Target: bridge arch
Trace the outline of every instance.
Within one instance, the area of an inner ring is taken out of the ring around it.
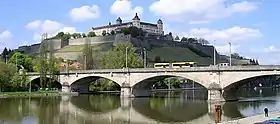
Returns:
[[[252,79],[257,77],[274,76],[278,76],[280,75],[280,71],[257,71],[253,72],[244,72],[240,73],[236,72],[237,73],[233,74],[235,76],[231,76],[229,77],[231,78],[226,78],[230,76],[226,76],[224,77],[227,77],[220,81],[224,84],[222,88],[225,90],[229,90],[233,88],[238,88],[238,86],[239,86],[246,83],[247,80]]]
[[[175,74],[147,74],[143,76],[141,75],[139,75],[137,79],[133,80],[136,81],[132,83],[132,94],[134,97],[143,96],[150,96],[149,90],[151,89],[152,85],[159,81],[160,81],[166,78],[175,77],[187,80],[193,81],[196,86],[206,90],[210,85],[210,83],[204,83],[206,82],[202,80],[197,77],[191,75],[186,73],[181,73],[183,74],[177,73],[173,73]]]
[[[107,77],[106,76],[96,75],[84,75],[82,76],[81,76],[77,78],[75,78],[75,80],[70,83],[71,90],[76,92],[83,93],[90,93],[89,89],[89,85],[94,82],[98,80],[99,79],[105,79],[112,82],[109,83],[112,83],[118,87],[119,89],[120,87],[119,81],[120,83],[120,81],[116,79]]]
[[[32,86],[32,89],[35,89],[33,88],[37,89],[42,87],[40,83],[40,76],[33,76],[35,77],[31,77],[29,80]],[[58,90],[61,90],[62,86],[60,82],[56,79],[53,79],[55,81],[51,84],[48,84],[51,86],[46,86],[46,88],[50,87],[51,88],[58,88]],[[46,78],[47,82],[52,79],[50,78],[47,76]]]

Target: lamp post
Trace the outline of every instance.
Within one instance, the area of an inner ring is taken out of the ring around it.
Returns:
[[[126,47],[126,68],[128,68],[128,47]]]
[[[231,42],[229,42],[229,50],[230,56],[229,54],[230,60],[230,61],[229,65],[232,66],[232,62],[231,51]]]
[[[146,61],[147,63],[146,58],[147,60],[146,50],[147,49],[143,48],[144,50],[144,67],[145,69],[147,64]]]

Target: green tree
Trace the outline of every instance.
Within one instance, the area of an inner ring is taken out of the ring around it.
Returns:
[[[131,43],[119,43],[113,48],[103,55],[102,54],[101,61],[101,67],[104,68],[124,68],[126,65],[126,48],[127,50],[127,64],[129,68],[136,68],[143,67],[143,66],[142,62],[138,56],[135,52],[135,50],[132,45]]]
[[[104,29],[102,32],[103,37],[104,36],[106,36],[106,31]]]
[[[56,74],[58,73],[59,69],[57,66],[56,61],[57,61],[56,57],[55,59],[53,53],[54,49],[54,45],[52,41],[53,40],[44,40],[47,39],[46,36],[47,35],[44,35],[41,42],[39,56],[37,63],[36,61],[36,66],[33,68],[39,71],[40,75],[40,86],[43,88],[45,88],[52,85],[54,81],[57,77]],[[47,77],[51,78],[50,79],[48,82]],[[65,35],[69,35],[71,34],[67,34]]]
[[[70,39],[71,38],[71,34],[69,33],[67,33],[63,35],[60,39],[64,41],[66,40],[66,41]]]
[[[89,32],[87,36],[90,37],[95,37],[96,36],[95,32]]]
[[[209,44],[209,40],[208,42],[207,40],[203,38],[200,38],[196,41],[199,43],[203,45]]]
[[[7,48],[5,47],[1,55],[2,55],[2,58],[5,62],[6,59],[6,55],[7,57],[9,53],[8,52]]]
[[[85,33],[82,33],[82,37],[84,38],[87,37]]]
[[[60,32],[54,37],[60,39],[65,35],[64,32]]]
[[[188,42],[188,38],[184,37],[182,37],[181,40],[181,42]]]
[[[87,39],[85,44],[84,45],[82,56],[83,56],[84,68],[85,70],[89,69],[93,69],[94,67],[94,63],[93,52],[90,41],[88,40],[90,39]]]
[[[24,55],[22,53],[18,52],[14,53],[11,57],[9,61],[9,63],[17,65],[18,70],[19,69],[23,66],[24,68],[25,69],[30,72],[33,71],[33,67],[32,58]]]
[[[176,36],[175,39],[177,41],[181,40],[180,39],[179,36]]]
[[[11,77],[13,77],[13,76],[16,72],[16,67],[14,65],[10,64],[8,64],[8,65],[1,61],[0,62],[0,92],[3,91],[7,91],[9,86],[10,86]]]

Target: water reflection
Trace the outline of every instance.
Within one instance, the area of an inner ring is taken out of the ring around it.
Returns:
[[[198,118],[208,113],[208,105],[206,101],[181,101],[180,98],[148,98],[144,99],[137,99],[133,100],[133,106],[136,111],[143,115],[144,115],[149,118],[156,120],[160,122],[187,122],[194,119]]]
[[[0,100],[0,123],[5,123],[3,122],[26,124],[90,124],[94,123],[103,124],[119,124],[124,123],[137,124],[144,123],[142,124],[153,123],[182,123],[186,122],[191,123],[207,123],[214,122],[213,113],[214,105],[209,103],[202,98],[205,96],[202,91],[187,91],[185,92],[161,93],[157,97],[149,98],[126,99],[122,99],[118,96],[98,95],[97,96],[91,95],[83,95],[66,98],[58,97],[48,97],[26,98],[8,98]],[[240,95],[243,99],[239,102],[229,102],[222,104],[223,113],[222,118],[223,121],[262,113],[264,107],[268,107],[272,111],[279,111],[276,109],[280,108],[280,97],[277,96],[277,93],[269,93],[272,92],[279,92],[276,90],[267,90],[263,89],[262,93],[269,94],[260,96],[259,91],[246,91],[248,92],[239,91]],[[242,96],[242,93],[248,93],[246,94]]]

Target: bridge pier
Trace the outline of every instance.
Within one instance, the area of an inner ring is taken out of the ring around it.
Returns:
[[[120,97],[123,98],[128,98],[133,97],[132,92],[132,88],[128,86],[125,86],[121,87],[121,92]]]
[[[225,100],[223,96],[223,94],[222,89],[208,89],[208,101],[211,102],[224,102]]]
[[[67,93],[72,92],[70,90],[70,86],[68,85],[62,85],[62,92]]]

